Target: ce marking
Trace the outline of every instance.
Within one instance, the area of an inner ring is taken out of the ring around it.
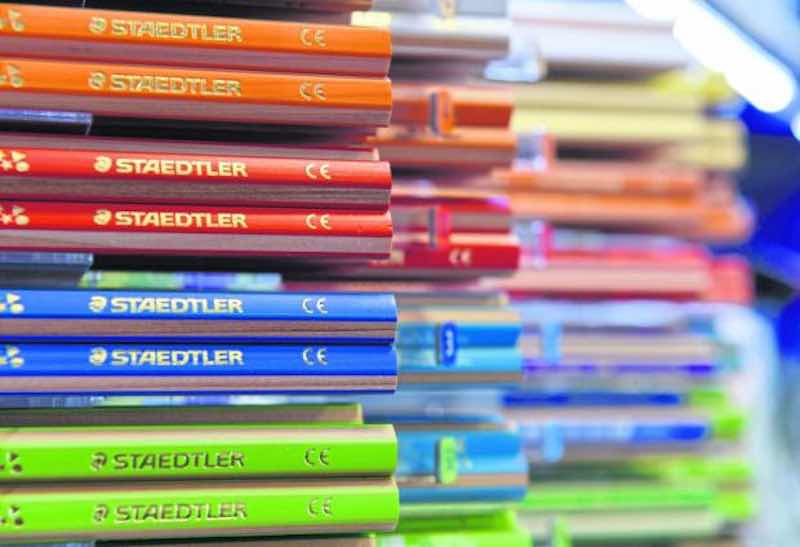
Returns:
[[[329,172],[330,165],[326,163],[320,164],[317,171],[317,164],[313,163],[309,163],[305,168],[305,173],[309,179],[313,180],[317,180],[321,177],[326,180],[332,180],[332,177]]]
[[[310,28],[303,28],[300,33],[300,39],[302,44],[307,47],[317,46],[321,48],[327,47],[326,36],[326,30],[322,29],[318,29],[314,30]]]
[[[303,82],[299,88],[299,93],[302,99],[309,102],[316,100],[320,102],[325,102],[327,99],[325,84],[323,83]]]
[[[314,448],[310,448],[305,451],[304,458],[306,464],[311,467],[322,466],[330,466],[330,448],[324,448],[320,449]]]
[[[305,223],[308,228],[312,230],[318,230],[320,227],[329,231],[333,229],[330,225],[330,214],[325,214],[319,215],[312,213],[307,215],[305,219]]]
[[[309,347],[304,349],[302,353],[302,358],[306,365],[311,366],[318,364],[323,366],[328,364],[327,355],[327,348],[319,348],[315,353],[313,348]]]
[[[328,517],[332,517],[332,497],[315,497],[310,500],[307,507],[308,514],[313,517],[317,518]]]
[[[327,304],[326,302],[327,298],[325,297],[315,298],[303,298],[301,305],[304,312],[310,315],[314,315],[317,312],[324,315],[328,313]]]
[[[456,248],[451,250],[448,256],[449,262],[454,266],[470,266],[472,262],[472,254],[471,249],[460,249]]]

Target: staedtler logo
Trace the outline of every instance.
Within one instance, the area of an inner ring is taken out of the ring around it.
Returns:
[[[105,348],[99,347],[95,347],[90,350],[89,357],[89,362],[94,366],[101,366],[105,364],[107,360],[108,356],[108,352]]]
[[[107,225],[111,221],[112,217],[112,211],[105,209],[100,209],[96,211],[93,219],[95,224],[103,226]]]
[[[95,313],[99,313],[103,311],[106,307],[108,303],[108,298],[101,296],[92,296],[89,302],[88,306],[90,310]]]
[[[27,160],[27,156],[25,153],[13,150],[4,151],[0,149],[0,169],[6,172],[11,171],[15,171],[19,173],[24,173],[30,171],[30,165]]]
[[[20,295],[14,293],[8,292],[0,302],[0,314],[6,313],[17,314],[24,312],[25,308]]]
[[[25,226],[29,224],[30,220],[24,207],[13,205],[6,207],[0,205],[0,224],[7,225]]]
[[[8,345],[4,347],[4,351],[2,355],[0,355],[0,367],[7,366],[14,368],[20,368],[24,363],[24,359],[21,354],[21,350],[16,346]]]

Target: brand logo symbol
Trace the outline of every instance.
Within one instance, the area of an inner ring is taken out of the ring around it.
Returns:
[[[30,223],[30,218],[25,213],[25,208],[18,206],[11,206],[10,211],[0,205],[0,222],[4,225],[9,225],[13,224],[19,226],[24,226]]]
[[[7,152],[0,149],[0,167],[5,171],[9,171],[13,170],[22,173],[29,171],[30,165],[26,160],[28,156],[24,153],[12,150]]]
[[[95,507],[93,515],[93,521],[99,523],[104,522],[109,515],[109,509],[107,505],[102,504]]]
[[[88,84],[91,89],[98,90],[102,90],[106,86],[107,77],[105,73],[101,72],[92,72],[89,76],[88,80]]]
[[[4,299],[0,301],[0,314],[5,313],[18,314],[24,312],[25,308],[21,300],[21,296],[13,293],[6,293]]]
[[[105,226],[111,221],[112,217],[112,211],[105,209],[100,209],[95,212],[93,219],[94,223],[98,225]]]
[[[99,313],[103,311],[107,305],[108,301],[107,297],[99,296],[92,296],[90,300],[88,305],[90,310],[95,313]]]
[[[101,452],[97,452],[92,455],[91,460],[91,468],[96,471],[100,470],[108,463],[108,458],[106,454]]]
[[[105,364],[107,360],[108,356],[107,350],[101,347],[95,347],[90,350],[89,357],[89,362],[94,366],[101,366]]]
[[[24,364],[24,360],[18,347],[14,346],[5,346],[3,355],[0,355],[0,367],[8,365],[14,368],[19,368]]]
[[[8,9],[6,17],[0,18],[0,32],[9,29],[15,32],[23,32],[25,29],[25,25],[22,19],[22,13],[14,9]]]
[[[20,70],[17,66],[10,64],[5,64],[0,72],[0,87],[8,85],[14,88],[20,88],[25,84]]]
[[[97,172],[105,173],[111,170],[113,163],[112,159],[108,157],[104,156],[99,156],[95,159],[94,168]]]
[[[15,527],[19,527],[23,526],[24,522],[21,512],[21,508],[17,505],[10,505],[6,511],[4,511],[0,517],[0,526],[3,526],[9,523]]]
[[[22,462],[19,460],[21,459],[19,454],[14,452],[7,452],[4,457],[2,463],[0,463],[0,472],[9,471],[13,474],[20,474],[23,470]]]
[[[89,24],[89,31],[95,34],[100,34],[104,32],[107,28],[107,22],[105,18],[101,17],[91,17]]]

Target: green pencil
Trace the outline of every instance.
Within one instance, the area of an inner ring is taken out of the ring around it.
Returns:
[[[392,479],[351,479],[275,481],[202,481],[142,482],[124,486],[111,483],[74,486],[56,485],[5,488],[0,494],[0,542],[25,541],[51,541],[243,536],[248,535],[285,535],[390,531],[396,526],[399,510],[398,491]]]
[[[332,426],[308,424],[287,426],[273,425],[124,426],[116,427],[37,427],[0,429],[0,483],[55,480],[60,481],[118,479],[247,478],[302,476],[390,476],[397,465],[397,444],[393,428],[387,425],[344,425]]]

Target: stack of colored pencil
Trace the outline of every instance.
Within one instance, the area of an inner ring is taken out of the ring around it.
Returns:
[[[209,408],[118,408],[5,411],[3,416],[2,521],[0,533],[3,542],[32,541],[135,540],[151,538],[260,535],[341,534],[393,529],[399,512],[397,490],[391,477],[397,458],[396,438],[392,426],[364,425],[358,405],[285,406]],[[313,539],[306,538],[304,545],[316,545]]]
[[[356,0],[197,2],[147,4],[158,12],[124,11],[132,5],[113,1],[117,11],[95,9],[89,1],[74,7],[0,3],[0,371],[0,480],[5,490],[0,505],[0,542],[215,541],[223,545],[243,537],[277,545],[372,546],[376,540],[365,533],[393,530],[399,517],[396,435],[391,425],[366,424],[358,404],[309,405],[293,397],[300,394],[386,393],[397,385],[396,304],[391,293],[283,292],[275,270],[388,258],[392,233],[389,205],[392,173],[367,140],[390,120],[391,104],[389,31],[348,25],[351,12],[370,3]],[[235,395],[250,397],[251,406],[230,405]]]
[[[394,391],[397,381],[397,361],[393,345],[397,315],[393,296],[316,293],[235,293],[150,291],[26,290],[0,291],[0,335],[5,343],[0,392],[6,395],[81,394],[85,395],[199,393],[294,393]]]
[[[711,250],[711,245],[736,244],[748,238],[753,215],[737,193],[733,174],[744,162],[743,130],[737,121],[714,114],[731,93],[712,76],[678,71],[685,56],[666,57],[669,47],[636,49],[645,35],[655,42],[665,38],[658,23],[639,22],[621,5],[560,2],[514,2],[515,32],[530,42],[540,31],[545,57],[551,60],[552,80],[515,87],[514,130],[544,129],[555,143],[543,162],[495,171],[495,185],[508,191],[524,252],[520,273],[496,285],[509,291],[523,322],[524,384],[504,397],[506,418],[519,424],[530,465],[530,488],[521,519],[536,537],[544,537],[552,514],[565,517],[577,545],[655,544],[675,547],[688,540],[726,543],[737,536],[753,512],[752,467],[746,456],[747,396],[747,339],[761,332],[747,307],[752,297],[749,266],[743,258]],[[591,51],[595,38],[607,46]]]
[[[633,22],[597,19],[606,5],[569,9],[574,4],[469,0],[193,0],[140,4],[126,0],[0,3],[0,486],[0,542],[75,542],[112,545],[322,547],[530,547],[532,539],[566,547],[570,528],[578,544],[654,542],[671,547],[686,539],[726,541],[752,513],[751,467],[742,454],[747,412],[733,387],[743,371],[747,337],[758,329],[743,306],[751,299],[748,266],[740,257],[714,255],[709,244],[737,242],[750,230],[751,214],[731,182],[744,157],[740,126],[707,114],[730,94],[712,78],[702,82],[663,72],[686,59],[641,54],[624,64],[604,50],[594,56],[581,31],[624,42]],[[492,78],[529,82],[542,66],[531,45],[536,38],[557,79],[533,85],[500,83]]]
[[[302,22],[216,17],[226,9],[217,7],[213,17],[168,13],[148,13],[0,3],[0,16],[7,23],[0,39],[0,102],[4,107],[2,123],[7,129],[49,129],[47,133],[0,132],[0,211],[0,249],[86,252],[131,255],[330,257],[386,257],[390,249],[391,221],[387,212],[391,179],[388,163],[378,161],[365,139],[378,127],[388,124],[391,111],[391,85],[386,77],[392,48],[387,30],[308,22],[308,11],[342,9],[325,2],[310,2],[301,13],[266,7],[256,12],[261,17],[295,18]]]

